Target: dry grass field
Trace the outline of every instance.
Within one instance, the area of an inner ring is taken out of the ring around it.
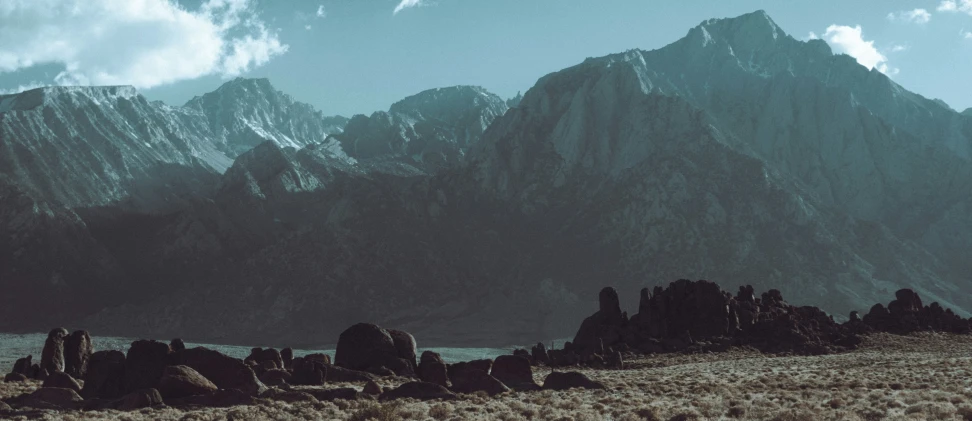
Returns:
[[[972,336],[925,334],[905,337],[879,334],[867,337],[863,348],[851,353],[813,357],[765,356],[751,350],[737,349],[725,354],[665,355],[630,361],[627,368],[619,371],[583,370],[589,377],[606,383],[608,390],[586,391],[511,393],[493,398],[482,395],[465,395],[453,402],[421,402],[411,400],[383,403],[368,400],[323,402],[313,400],[293,403],[274,401],[255,406],[184,411],[172,408],[150,409],[134,412],[84,412],[62,413],[47,411],[12,413],[11,419],[88,420],[392,420],[789,420],[972,420]],[[37,382],[26,384],[0,384],[0,397],[9,397],[37,387]],[[548,372],[540,369],[534,374],[539,383]]]

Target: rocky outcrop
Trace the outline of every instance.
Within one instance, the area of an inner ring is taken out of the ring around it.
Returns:
[[[126,390],[125,381],[126,355],[118,350],[96,351],[89,360],[88,369],[83,379],[84,384],[80,395],[87,399],[99,398],[104,399],[114,399],[123,396]]]
[[[415,339],[405,332],[395,331],[394,337],[391,332],[373,324],[359,323],[350,327],[340,334],[335,353],[335,365],[354,370],[369,371],[384,367],[398,375],[407,376],[415,376]]]
[[[127,352],[124,362],[124,387],[127,393],[145,389],[152,389],[157,387],[166,366],[172,364],[171,352],[168,344],[152,340],[140,340],[132,343]]]
[[[72,333],[65,341],[64,347],[65,363],[65,372],[75,378],[83,378],[87,370],[87,365],[93,351],[90,335],[87,331],[81,330]]]
[[[50,331],[44,346],[41,357],[40,368],[50,373],[64,371],[65,367],[64,348],[64,340],[68,335],[68,331],[63,328],[57,328]]]
[[[895,299],[885,307],[879,303],[874,305],[862,319],[863,324],[877,331],[904,334],[921,331],[934,331],[967,334],[972,330],[972,325],[969,320],[956,315],[951,309],[946,309],[936,302],[924,306],[922,300],[916,292],[910,289],[900,289],[895,294]]]
[[[280,352],[272,348],[265,349],[259,348],[252,348],[249,356],[244,359],[244,363],[251,361],[255,362],[259,366],[260,366],[267,362],[268,366],[265,369],[280,369],[284,368],[284,362]]]
[[[541,388],[534,382],[530,361],[524,357],[518,356],[503,355],[498,357],[494,360],[490,374],[511,389],[519,391],[527,391],[538,390]]]
[[[424,351],[421,356],[421,360],[418,367],[418,376],[421,381],[440,385],[445,387],[449,387],[447,366],[439,354],[432,351]]]
[[[43,409],[62,410],[72,410],[80,408],[83,401],[75,390],[64,388],[46,388],[42,387],[27,395],[7,402],[14,406]]]
[[[221,389],[237,389],[252,396],[259,396],[267,387],[261,383],[252,369],[241,360],[204,347],[197,347],[184,350],[174,354],[173,363],[190,367]]]
[[[47,377],[43,382],[42,387],[47,388],[61,388],[74,390],[75,392],[80,393],[82,389],[81,384],[70,375],[63,372],[54,372]]]

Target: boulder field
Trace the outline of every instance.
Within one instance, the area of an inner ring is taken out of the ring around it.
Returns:
[[[416,340],[411,334],[366,323],[355,324],[340,334],[334,358],[323,353],[295,356],[292,349],[255,348],[242,360],[205,347],[187,348],[180,338],[167,343],[153,340],[136,340],[125,353],[115,350],[94,351],[89,332],[54,328],[49,334],[37,364],[31,355],[17,360],[4,382],[42,381],[40,389],[4,400],[0,413],[28,408],[67,410],[132,410],[166,405],[178,407],[222,407],[257,403],[268,400],[399,399],[456,399],[458,394],[481,393],[491,396],[507,393],[577,388],[604,389],[605,385],[587,378],[583,373],[558,368],[582,367],[624,369],[624,361],[637,355],[673,352],[720,352],[735,346],[748,346],[772,354],[816,355],[853,350],[861,343],[861,336],[873,332],[904,334],[927,331],[967,334],[972,330],[970,321],[935,303],[925,306],[917,293],[909,289],[898,290],[889,305],[876,304],[862,317],[855,311],[841,324],[816,307],[789,305],[778,290],[770,290],[757,296],[752,286],[741,286],[735,295],[725,291],[713,282],[678,280],[665,288],[641,289],[638,313],[630,317],[621,310],[618,292],[609,286],[599,292],[599,310],[584,320],[573,339],[561,349],[548,348],[541,342],[530,350],[518,349],[508,356],[447,364],[438,353],[428,351],[418,354]],[[539,385],[534,378],[535,365],[555,368]],[[382,377],[394,378],[399,387],[383,388],[375,381]],[[336,383],[361,383],[362,390],[345,386],[328,387]]]

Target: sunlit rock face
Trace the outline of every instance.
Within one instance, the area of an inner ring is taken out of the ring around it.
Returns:
[[[116,206],[94,209],[52,209],[33,195],[39,169],[7,171],[9,197],[19,197],[4,228],[19,235],[11,250],[43,250],[6,254],[19,269],[69,257],[70,270],[35,273],[19,282],[36,286],[33,295],[102,278],[100,301],[78,304],[61,312],[84,319],[80,327],[118,334],[183,335],[221,341],[328,342],[349,325],[364,321],[412,332],[421,342],[462,345],[528,342],[569,335],[597,305],[585,299],[610,284],[625,297],[640,289],[682,278],[712,280],[728,291],[743,285],[783,291],[793,305],[816,305],[840,318],[853,310],[864,311],[902,287],[968,316],[971,266],[963,252],[972,246],[969,149],[970,118],[905,90],[883,75],[831,51],[823,41],[795,41],[761,11],[736,18],[706,21],[666,48],[594,58],[544,77],[512,105],[478,88],[456,87],[422,92],[370,117],[355,116],[339,134],[320,116],[298,124],[314,112],[269,93],[264,81],[234,81],[180,109],[145,103],[146,110],[170,115],[166,125],[205,134],[160,136],[175,152],[160,157],[182,169],[154,193],[136,195],[121,182],[105,181],[78,167],[81,188],[48,189],[53,197],[117,197]],[[21,119],[29,100],[3,97],[0,125]],[[131,97],[115,94],[87,112],[115,115]],[[127,202],[131,197],[166,198],[167,212],[151,212]],[[44,143],[37,136],[3,140],[5,149]],[[143,153],[134,149],[111,168],[132,168]],[[32,244],[33,232],[50,232],[55,242]],[[86,118],[64,123],[72,130],[89,130]],[[114,141],[135,149],[134,138],[118,135]],[[60,166],[67,153],[41,158]],[[41,223],[40,215],[55,215],[57,223]],[[620,302],[622,309],[632,309],[636,302]],[[77,153],[99,146],[80,144]],[[10,311],[27,311],[21,302]]]
[[[471,146],[477,143],[494,119],[504,114],[509,108],[505,100],[479,87],[469,86],[451,87],[427,90],[404,99],[392,105],[388,111],[377,111],[370,116],[358,115],[350,119],[344,132],[335,136],[348,154],[358,160],[383,159],[401,160],[432,174],[445,166],[453,166],[463,161],[464,155]]]

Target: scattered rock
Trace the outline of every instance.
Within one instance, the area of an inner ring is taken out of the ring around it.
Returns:
[[[92,342],[89,333],[83,330],[79,330],[74,332],[66,338],[64,345],[65,372],[75,378],[83,378],[87,370],[88,362],[93,352]]]
[[[448,378],[447,366],[444,362],[439,354],[432,351],[423,351],[418,368],[418,376],[421,381],[437,384],[445,387],[449,387]]]
[[[274,388],[269,390],[261,396],[263,398],[290,403],[299,402],[318,402],[318,399],[311,394],[303,391],[297,391],[295,390],[287,391]]]
[[[258,402],[256,398],[248,394],[236,389],[221,389],[206,395],[199,395],[178,399],[172,399],[165,401],[168,405],[176,407],[200,407],[223,408],[248,405],[253,405]]]
[[[152,389],[157,387],[162,376],[163,370],[170,362],[170,349],[168,344],[153,340],[139,340],[132,343],[127,353],[124,364],[124,386],[127,393],[147,389]]]
[[[50,373],[61,371],[65,370],[64,349],[64,341],[69,332],[63,328],[57,328],[50,331],[44,346],[41,357],[40,368]]]
[[[116,350],[94,352],[89,360],[87,372],[83,378],[84,384],[80,395],[86,399],[100,398],[105,399],[115,399],[124,395],[125,389],[124,383],[125,377],[125,354]]]
[[[197,395],[203,395],[215,392],[218,388],[214,383],[190,367],[182,365],[165,367],[159,385],[158,391],[164,399],[176,398],[180,398]]]
[[[412,398],[420,400],[431,400],[435,399],[448,400],[453,400],[457,398],[455,394],[444,387],[437,384],[425,382],[408,382],[394,389],[384,392],[379,396],[379,400],[383,401],[406,398]]]
[[[338,399],[345,400],[356,400],[361,398],[361,394],[356,390],[352,388],[338,388],[334,389],[310,389],[305,391],[311,394],[320,401],[333,401]]]
[[[64,372],[55,372],[49,376],[42,384],[42,388],[62,388],[74,390],[76,392],[80,393],[81,389],[82,389],[81,384],[70,375]]]
[[[490,374],[508,387],[515,390],[524,391],[539,390],[540,386],[536,384],[533,378],[531,365],[528,359],[520,356],[503,355],[496,358],[492,365]]]
[[[605,389],[604,384],[592,380],[583,374],[578,372],[552,372],[544,379],[543,389],[548,390],[556,390],[561,391],[573,388],[594,389]]]

